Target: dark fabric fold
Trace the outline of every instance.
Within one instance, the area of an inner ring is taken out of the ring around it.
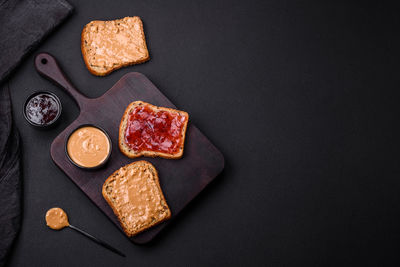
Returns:
[[[8,86],[5,85],[0,87],[0,267],[5,264],[6,257],[15,238],[20,228],[21,220],[21,188],[20,165],[20,141],[18,132],[12,123],[11,104]]]
[[[69,3],[64,0],[0,0],[0,82],[4,80],[29,52],[37,46],[40,42],[45,37],[70,14],[72,13],[73,8]]]
[[[18,132],[12,122],[12,110],[9,89],[5,80],[21,61],[30,52],[53,30],[72,13],[73,8],[69,3],[64,0],[0,0],[0,112],[0,266],[4,265],[11,248],[20,228],[21,222],[21,185],[20,162],[20,141]]]

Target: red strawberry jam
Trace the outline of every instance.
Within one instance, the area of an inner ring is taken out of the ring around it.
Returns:
[[[60,108],[59,103],[54,96],[48,93],[39,93],[30,99],[27,103],[25,107],[25,112],[26,118],[30,121],[35,125],[39,125],[44,126],[53,123],[58,117],[60,112],[61,112]]]
[[[161,110],[155,110],[145,105],[139,105],[129,115],[125,132],[125,141],[130,148],[138,152],[145,151],[164,152],[162,153],[174,154],[178,152],[183,142],[183,129],[186,123],[187,117],[177,112],[172,112]]]

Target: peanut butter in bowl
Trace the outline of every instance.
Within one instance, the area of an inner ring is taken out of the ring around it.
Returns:
[[[102,129],[98,127],[91,125],[82,125],[72,132],[69,136],[66,143],[66,152],[68,157],[73,164],[81,168],[86,169],[91,169],[98,168],[104,165],[108,159],[111,153],[112,147],[111,141],[109,137],[106,132]]]

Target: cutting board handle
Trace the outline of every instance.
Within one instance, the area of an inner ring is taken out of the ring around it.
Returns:
[[[65,91],[71,95],[78,105],[81,110],[90,99],[85,96],[78,91],[72,84],[63,72],[59,66],[55,58],[51,55],[47,53],[41,53],[36,56],[35,61],[35,66],[37,71],[44,77],[48,79],[64,89]]]

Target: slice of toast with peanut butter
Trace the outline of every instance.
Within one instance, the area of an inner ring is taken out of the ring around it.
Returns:
[[[146,161],[137,161],[122,167],[116,171],[107,179],[103,185],[102,192],[103,196],[113,210],[119,221],[123,230],[129,238],[171,217],[171,212],[168,206],[161,189],[157,172],[154,166],[150,163]]]
[[[143,28],[143,24],[140,18],[136,16],[134,17],[126,17],[122,19],[107,21],[92,21],[84,27],[81,36],[81,49],[84,61],[88,69],[92,74],[100,76],[107,75],[113,71],[126,66],[142,63],[149,60],[149,53],[147,47]]]

